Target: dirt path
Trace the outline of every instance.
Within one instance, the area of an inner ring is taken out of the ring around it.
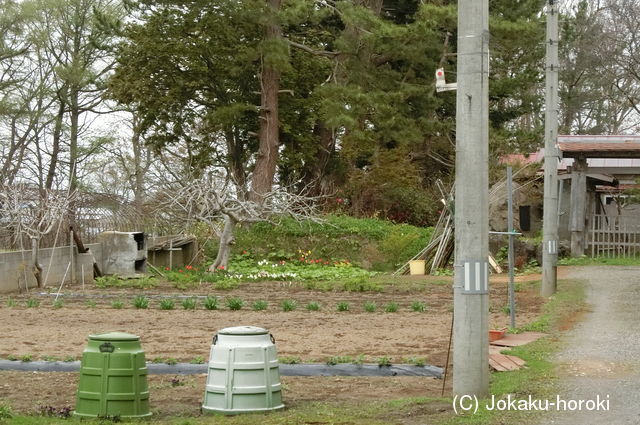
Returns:
[[[579,400],[610,399],[610,411],[572,411],[556,412],[545,415],[540,424],[583,425],[619,425],[640,423],[640,267],[584,267],[571,270],[569,277],[587,281],[587,299],[592,310],[584,316],[584,320],[568,333],[565,340],[566,346],[556,357],[561,366],[560,396],[565,400]]]

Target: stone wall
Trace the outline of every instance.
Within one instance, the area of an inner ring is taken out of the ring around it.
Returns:
[[[0,253],[0,293],[21,292],[38,287],[34,276],[31,258],[32,254],[30,250]],[[43,287],[58,287],[62,282],[64,276],[64,283],[71,283],[73,273],[69,267],[71,255],[69,246],[53,248],[43,248],[39,250],[39,262],[43,268],[42,279],[47,281],[43,283]],[[80,255],[74,247],[74,255],[76,283],[81,284],[84,278],[85,285],[93,283],[93,257],[100,265],[102,257],[102,246],[98,244],[85,245],[91,252]]]

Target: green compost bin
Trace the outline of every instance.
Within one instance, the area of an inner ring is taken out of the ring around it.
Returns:
[[[89,336],[88,344],[83,353],[81,365],[76,407],[74,415],[84,417],[112,417],[131,418],[146,417],[151,415],[149,408],[149,394],[147,380],[147,371],[144,352],[141,347],[138,336],[120,332],[112,332]]]

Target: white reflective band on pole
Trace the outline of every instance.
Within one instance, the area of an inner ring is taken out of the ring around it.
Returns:
[[[488,293],[488,261],[470,261],[468,262],[464,262],[464,286],[462,292],[464,294],[484,294]]]

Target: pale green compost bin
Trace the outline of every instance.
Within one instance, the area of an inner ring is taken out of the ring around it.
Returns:
[[[208,374],[202,410],[206,413],[218,412],[225,414],[233,414],[277,410],[283,408],[279,370],[275,341],[270,333],[262,328],[250,326],[240,326],[222,329],[213,339],[208,367]]]
[[[149,405],[149,394],[147,380],[147,371],[144,352],[141,347],[138,336],[120,332],[89,335],[89,340],[82,357],[76,407],[74,415],[84,417],[109,417],[136,418],[150,416]]]

